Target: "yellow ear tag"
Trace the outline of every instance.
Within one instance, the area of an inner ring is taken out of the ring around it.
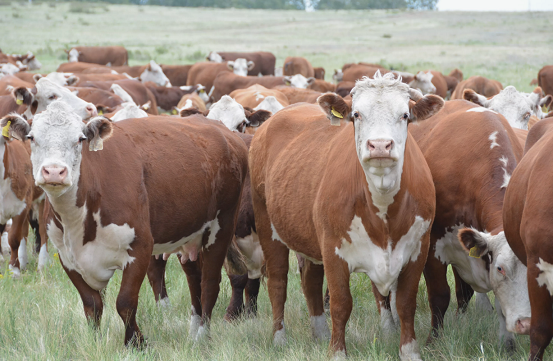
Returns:
[[[16,102],[17,105],[22,105],[23,104],[23,100],[21,99],[17,99]]]
[[[480,258],[478,250],[476,246],[474,247],[472,247],[469,251],[469,256],[475,258]]]
[[[11,121],[8,121],[6,126],[2,128],[2,135],[5,137],[9,138],[9,130],[11,123]]]
[[[198,92],[200,93],[204,93],[205,91],[206,90],[202,89]]]
[[[98,115],[103,115],[104,114],[103,110],[100,110],[98,113]]]
[[[173,109],[172,112],[173,115],[177,115],[177,110],[175,109]]]
[[[338,112],[332,107],[331,109],[331,113],[336,117],[342,119],[343,119],[343,115]]]

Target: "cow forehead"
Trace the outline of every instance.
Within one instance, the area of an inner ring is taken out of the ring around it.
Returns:
[[[509,86],[503,90],[497,95],[490,100],[490,105],[493,107],[515,107],[520,109],[529,108],[532,106],[530,99],[525,95],[519,92],[513,87]]]
[[[56,101],[51,103],[44,112],[37,114],[33,120],[32,127],[32,131],[35,133],[49,132],[57,130],[66,133],[81,132],[84,125],[81,119],[73,110],[69,105],[61,101]]]
[[[407,91],[403,92],[404,91],[395,92],[397,91],[384,91],[377,89],[372,90],[366,90],[361,93],[356,93],[352,102],[352,109],[355,111],[359,111],[366,115],[375,115],[387,113],[395,114],[398,113],[402,113],[408,111],[408,107],[409,95]]]

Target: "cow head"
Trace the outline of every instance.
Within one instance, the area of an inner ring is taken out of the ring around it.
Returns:
[[[285,107],[273,96],[268,96],[263,99],[263,101],[258,104],[254,109],[255,110],[265,110],[270,112],[273,114],[277,113],[279,111]]]
[[[37,60],[35,55],[31,52],[29,51],[23,60],[23,64],[25,64],[28,68],[28,70],[36,70],[41,68],[42,64]]]
[[[485,262],[481,262],[480,267],[485,268],[489,276],[489,281],[496,297],[499,301],[504,317],[505,315],[507,331],[522,334],[528,334],[530,330],[530,307],[527,282],[527,269],[517,257],[508,244],[503,231],[493,235],[466,228],[459,231],[458,236],[462,246],[471,257],[480,258],[485,258]]]
[[[79,57],[82,53],[83,52],[79,52],[77,49],[73,48],[71,50],[67,52],[68,56],[68,62],[77,62],[79,61]]]
[[[527,130],[530,117],[535,114],[541,120],[544,116],[541,110],[541,104],[550,101],[550,96],[546,97],[542,99],[542,89],[538,87],[531,93],[527,95],[516,90],[515,86],[508,86],[498,94],[489,99],[475,92],[471,89],[465,89],[463,93],[463,98],[487,108],[503,115],[512,127]]]
[[[11,63],[6,63],[4,64],[0,64],[0,74],[7,75],[13,75],[19,72],[21,69],[17,66]]]
[[[35,82],[42,78],[47,78],[52,82],[58,85],[63,86],[74,86],[79,81],[79,77],[76,76],[72,73],[51,72],[46,76],[39,74],[32,75]]]
[[[222,63],[224,59],[223,58],[221,55],[215,52],[211,52],[207,55],[206,59],[211,62],[213,62]]]
[[[267,119],[272,114],[264,110],[259,110],[255,112],[246,112],[243,106],[227,95],[225,95],[216,103],[212,105],[207,116],[207,118],[221,121],[225,126],[231,130],[241,132],[245,130],[246,125],[257,126]]]
[[[198,95],[203,102],[207,104],[209,101],[209,95],[207,94],[205,86],[201,85],[202,84],[197,84],[197,88],[196,91]]]
[[[246,59],[242,58],[235,59],[237,60],[227,62],[227,65],[230,70],[234,72],[234,74],[242,76],[247,76],[248,72],[248,71],[253,69],[255,65],[253,61],[247,61]]]
[[[449,77],[450,76],[454,78],[460,82],[463,80],[463,74],[461,70],[457,68],[455,68],[449,73]]]
[[[316,100],[333,125],[340,125],[340,120],[353,121],[355,131],[355,141],[358,158],[365,172],[369,185],[379,192],[386,194],[399,190],[399,183],[403,166],[404,154],[408,133],[408,122],[426,119],[440,110],[444,104],[443,98],[433,95],[422,96],[417,90],[411,89],[392,73],[382,76],[378,70],[372,79],[365,77],[357,82],[351,92],[352,98],[351,107],[339,95],[332,93],[323,94]]]
[[[78,97],[69,89],[56,84],[46,77],[38,80],[33,91],[23,87],[14,89],[13,95],[16,100],[27,99],[31,99],[32,106],[28,108],[24,114],[28,119],[32,119],[35,113],[39,113],[47,109],[48,105],[59,100],[69,105],[78,116],[85,120],[97,115],[97,110],[94,105],[83,100]]]
[[[144,118],[148,116],[148,114],[133,102],[131,103],[126,103],[122,104],[123,108],[116,112],[111,118],[112,122],[117,122],[122,120],[134,118]]]
[[[146,82],[151,81],[160,86],[164,86],[171,87],[171,83],[167,77],[163,72],[162,68],[153,60],[151,60],[148,66],[140,76],[141,81],[145,83]]]
[[[296,74],[292,76],[284,76],[284,83],[289,86],[306,89],[307,87],[315,82],[315,78],[314,77],[306,78],[302,75],[300,74]]]
[[[332,79],[337,83],[341,82],[343,78],[343,74],[342,69],[335,69],[333,74]]]
[[[10,132],[21,139],[29,139],[31,143],[31,160],[33,168],[33,174],[36,184],[46,191],[49,197],[59,197],[74,185],[78,183],[83,144],[87,144],[91,151],[102,150],[104,141],[112,134],[112,122],[104,117],[98,117],[91,119],[88,123],[84,123],[79,115],[74,112],[71,106],[61,101],[55,101],[49,105],[46,111],[36,115],[31,125],[22,117],[18,115],[11,115],[3,118],[1,124],[5,125],[10,121]]]
[[[429,71],[427,72],[419,71],[414,78],[409,84],[410,88],[418,89],[424,94],[436,94],[436,88],[432,82],[433,74]]]

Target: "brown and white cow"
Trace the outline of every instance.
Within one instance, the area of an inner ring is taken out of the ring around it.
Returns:
[[[160,64],[161,68],[163,72],[167,77],[172,85],[173,86],[186,86],[187,84],[188,73],[193,65],[170,65]]]
[[[472,89],[477,93],[486,97],[491,97],[495,95],[499,94],[503,87],[501,83],[495,80],[488,79],[480,76],[473,76],[469,78],[460,82],[456,87],[452,95],[451,94],[451,99],[463,99],[463,93],[465,89]]]
[[[23,114],[27,108],[27,106],[21,100],[21,104],[18,104],[12,95],[2,95],[0,98],[0,118],[13,112],[20,114]]]
[[[297,74],[301,74],[306,78],[310,78],[315,76],[313,67],[310,62],[306,59],[302,57],[287,57],[284,62],[283,73],[284,76],[292,76]]]
[[[218,295],[222,264],[234,232],[240,196],[247,170],[247,150],[242,140],[218,122],[195,116],[184,121],[165,117],[126,120],[115,124],[103,117],[96,117],[86,123],[63,102],[54,102],[29,125],[21,116],[3,117],[2,126],[11,121],[12,134],[31,141],[31,158],[35,182],[46,192],[52,210],[48,225],[48,235],[58,249],[63,267],[81,296],[87,318],[98,325],[103,311],[102,292],[117,268],[124,271],[116,309],[125,324],[125,344],[142,345],[144,340],[136,322],[139,289],[148,269],[152,254],[181,252],[183,268],[188,276],[192,302],[191,338],[198,340],[208,336],[210,317]]]
[[[309,103],[314,104],[316,103],[318,98],[322,93],[313,90],[293,87],[289,86],[285,86],[277,86],[272,89],[277,90],[286,96],[289,104],[293,104],[301,102],[305,102]]]
[[[414,330],[414,319],[418,286],[428,251],[430,227],[434,216],[435,198],[431,174],[417,145],[406,129],[410,121],[423,120],[443,107],[443,100],[435,95],[424,96],[395,79],[392,74],[382,76],[377,72],[374,79],[359,80],[352,92],[353,100],[351,107],[337,94],[321,95],[317,105],[303,104],[288,107],[272,117],[257,131],[250,149],[250,165],[253,203],[257,230],[266,262],[269,294],[272,303],[274,344],[286,343],[284,319],[289,249],[293,250],[305,257],[305,266],[302,272],[302,285],[309,309],[312,333],[317,338],[328,338],[329,332],[324,313],[322,291],[324,268],[328,282],[332,323],[331,351],[336,355],[346,354],[345,330],[353,305],[349,284],[351,271],[369,274],[381,315],[382,325],[388,330],[394,326],[390,300],[395,298],[401,326],[400,357],[404,360],[421,360]]]
[[[58,72],[73,73],[80,73],[84,71],[82,70],[101,67],[105,67],[104,65],[100,65],[92,63],[82,62],[67,62],[65,63],[61,63],[58,67],[56,71]]]
[[[513,263],[515,256],[506,241],[503,231],[504,224],[502,219],[503,199],[511,175],[522,155],[522,148],[513,130],[505,118],[497,113],[461,100],[448,101],[442,111],[424,122],[410,125],[409,129],[423,153],[432,174],[436,191],[436,214],[430,237],[430,250],[424,271],[432,316],[432,329],[429,339],[437,336],[450,300],[450,290],[446,275],[448,265],[452,265],[456,274],[458,310],[463,312],[474,292],[485,293],[493,290],[496,297],[496,309],[500,322],[499,337],[508,348],[514,347],[514,337],[510,332],[525,333],[528,325],[524,309],[524,302],[515,296],[524,285],[521,281],[522,267],[510,266],[506,277],[496,269],[503,266],[505,262]],[[472,235],[486,240],[487,248],[478,254],[469,253],[469,242],[459,242],[458,234],[464,241]],[[482,294],[477,300],[484,306],[490,302]]]
[[[83,62],[114,66],[128,65],[128,52],[123,46],[108,46],[104,47],[94,46],[77,46],[79,47],[74,47],[67,51],[68,57],[68,62]]]
[[[336,90],[336,84],[331,83],[323,80],[315,79],[312,83],[308,85],[307,89],[309,89],[323,93],[330,92],[335,92]]]
[[[538,73],[538,84],[543,90],[546,95],[550,95],[553,96],[553,65],[545,65]],[[550,104],[550,106],[550,111],[552,108]]]
[[[261,85],[256,84],[244,89],[236,89],[228,95],[244,107],[252,108],[256,110],[261,109],[268,110],[273,114],[290,104],[286,96],[278,90],[274,89],[268,89]]]
[[[352,64],[348,66],[344,66],[342,70],[343,71],[342,80],[340,81],[347,82],[345,81],[354,82],[361,79],[366,76],[367,77],[373,77],[378,70],[381,74],[385,74],[389,71],[379,66],[375,65],[369,65],[361,63],[359,64]]]
[[[112,92],[101,89],[89,87],[69,87],[67,88],[80,98],[95,105],[100,115],[114,111],[116,108],[125,102],[121,97],[116,94]]]
[[[22,80],[15,76],[5,76],[0,78],[0,96],[5,95],[10,95],[14,88],[24,87],[29,88],[33,88],[35,84]]]
[[[314,77],[317,79],[321,80],[325,80],[325,69],[322,67],[318,67],[314,68]]]
[[[193,65],[188,73],[187,86],[192,86],[197,84],[201,84],[206,87],[207,91],[210,92],[213,86],[213,83],[218,74],[222,72],[231,72],[226,63],[210,62],[201,62]]]
[[[463,81],[463,74],[461,70],[457,68],[455,68],[448,74],[450,75],[444,75],[445,80],[446,80],[448,91],[448,96],[450,99],[452,95],[455,90],[455,89],[460,82]]]
[[[553,179],[551,157],[553,150],[553,119],[547,119],[540,122],[529,131],[528,141],[532,143],[512,175],[505,196],[503,218],[507,240],[520,261],[527,266],[527,282],[531,312],[530,335],[530,351],[529,360],[542,360],[546,349],[553,336],[553,254],[551,244],[553,233],[551,226],[552,201],[553,197],[551,180]],[[525,289],[520,289],[520,294],[525,293]]]
[[[255,84],[259,84],[267,88],[272,88],[276,86],[285,84],[285,77],[263,76],[264,77],[250,76],[241,76],[228,72],[222,72],[218,74],[213,83],[213,88],[211,94],[211,99],[215,102],[219,100],[223,95],[227,95],[237,89],[245,89]]]
[[[209,100],[204,88],[201,84],[193,86],[171,86],[173,87],[160,86],[152,82],[146,82],[145,85],[155,97],[157,105],[160,108],[164,111],[170,111],[178,105],[183,96],[194,92],[200,95],[205,103]]]
[[[176,109],[174,110],[173,114],[180,114],[182,110],[189,109],[193,109],[197,110],[202,114],[207,114],[207,110],[206,103],[200,95],[196,93],[192,93],[183,96],[177,105]],[[205,91],[204,94],[205,96]]]
[[[220,63],[222,62],[233,61],[240,58],[246,59],[248,61],[252,61],[254,65],[252,69],[248,69],[248,75],[255,76],[261,75],[265,76],[270,75],[274,75],[276,60],[275,55],[269,52],[210,52],[207,57],[207,61]]]
[[[420,71],[417,73],[412,81],[408,83],[410,87],[420,90],[423,94],[435,94],[441,96],[442,98],[446,98],[448,90],[448,86],[445,78],[441,72],[436,71],[432,70],[426,71]]]
[[[0,63],[6,61],[14,65],[18,66],[19,69],[24,67],[29,70],[36,70],[41,68],[42,64],[37,60],[35,55],[32,52],[28,51],[27,54],[22,55],[20,54],[2,54],[0,50],[1,57],[0,55]]]

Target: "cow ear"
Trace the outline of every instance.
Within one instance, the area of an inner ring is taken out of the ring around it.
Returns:
[[[253,61],[249,61],[247,62],[248,70],[250,71],[255,67],[255,63]]]
[[[255,127],[261,126],[264,122],[272,116],[272,112],[265,110],[257,110],[257,111],[250,113],[246,113],[246,117],[248,120],[250,124],[250,126]]]
[[[228,69],[232,71],[234,70],[234,61],[228,61],[227,64]]]
[[[284,80],[285,85],[290,86],[291,84],[291,77],[289,76],[284,76],[283,82]]]
[[[148,111],[151,107],[151,101],[149,100],[148,102],[140,106],[139,108],[145,111]]]
[[[23,104],[27,105],[31,105],[34,99],[34,97],[32,93],[28,88],[22,87],[18,87],[13,90],[12,95],[18,105],[22,105]]]
[[[330,121],[332,125],[336,126],[340,126],[340,119],[351,120],[351,106],[346,103],[342,97],[334,93],[327,93],[322,95],[317,99],[317,103]]]
[[[471,228],[463,228],[458,233],[458,238],[462,246],[469,255],[470,256],[475,258],[479,258],[488,253],[488,243],[486,239],[484,234]]]
[[[79,81],[79,77],[75,76],[76,75],[72,75],[66,79],[66,86],[74,86]]]
[[[553,101],[553,99],[552,95],[548,94],[548,95],[541,99],[539,103],[540,108],[541,107],[546,106],[544,107],[549,108],[551,105]]]
[[[89,143],[89,150],[94,151],[103,150],[103,141],[108,139],[112,135],[113,129],[112,121],[108,118],[103,116],[93,117],[85,126],[84,131]]]
[[[205,116],[206,116],[208,112],[202,112],[199,110],[195,108],[185,108],[187,109],[182,109],[180,112],[180,116],[183,117],[187,117],[195,114],[199,114]]]
[[[488,99],[485,97],[475,92],[474,90],[470,89],[465,89],[463,92],[463,99],[467,100],[476,104],[486,107],[488,103]]]
[[[27,136],[31,130],[31,126],[23,117],[18,114],[13,113],[6,116],[0,120],[0,125],[2,128],[2,135],[6,138],[13,138],[24,141],[27,139]]]
[[[420,121],[428,118],[432,116],[441,110],[445,103],[443,99],[439,96],[431,94],[428,94],[424,96],[417,90],[413,89],[409,89],[409,92],[411,100],[409,103],[410,113],[409,119],[413,122],[416,121]]]
[[[39,81],[37,80],[39,80],[44,76],[41,74],[34,74],[33,77],[33,81],[34,79],[35,83]]]
[[[308,85],[312,85],[315,81],[315,78],[313,77],[309,77],[307,80]]]
[[[113,112],[115,109],[108,106],[101,104],[100,104],[96,105],[98,115],[101,115]]]
[[[69,50],[68,49],[64,49],[64,52],[68,54],[69,54]]]

